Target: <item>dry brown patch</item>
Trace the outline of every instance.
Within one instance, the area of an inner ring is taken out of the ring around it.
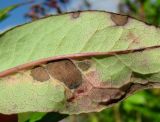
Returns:
[[[81,73],[77,68],[71,61],[66,59],[67,60],[63,60],[55,62],[53,62],[46,65],[48,66],[46,66],[49,73],[52,77],[62,82],[68,87],[71,89],[74,89],[80,86],[82,82],[82,78]]]
[[[128,21],[128,16],[115,14],[111,14],[111,18],[114,23],[118,26],[122,26],[126,24]]]
[[[136,44],[140,43],[140,41],[139,37],[138,37],[134,34],[131,32],[129,32],[127,36],[129,40],[132,40],[132,43],[136,43]]]
[[[91,63],[88,61],[81,61],[83,62],[79,62],[78,65],[78,66],[81,70],[86,71],[91,67]]]
[[[76,11],[78,12],[75,12],[71,13],[71,17],[75,19],[80,17],[80,12]]]
[[[50,78],[46,70],[44,69],[46,68],[41,67],[37,67],[31,70],[31,75],[33,78],[34,79],[38,81],[42,81],[41,82],[49,80]]]

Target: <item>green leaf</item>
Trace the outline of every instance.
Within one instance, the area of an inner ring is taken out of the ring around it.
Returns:
[[[31,113],[27,112],[29,113],[20,113],[18,116],[18,122],[35,122],[43,118],[47,113],[37,112],[29,112]]]
[[[43,112],[47,112],[54,111],[67,114],[76,114],[103,110],[104,109],[111,106],[127,97],[135,92],[135,91],[147,88],[159,87],[160,71],[160,34],[160,29],[131,18],[127,16],[110,13],[95,11],[84,11],[86,12],[69,13],[56,16],[52,16],[8,30],[0,35],[0,96],[2,99],[0,102],[0,112],[7,114],[26,112],[30,111]]]
[[[7,18],[9,15],[8,13],[13,10],[19,6],[19,4],[15,4],[17,5],[10,6],[6,8],[2,9],[0,9],[0,22]]]
[[[6,7],[7,8],[0,9],[0,22],[7,18],[9,16],[9,12],[10,12],[20,6],[25,5],[29,3],[32,3],[32,1],[28,1],[21,3],[10,6]]]
[[[52,113],[47,113],[43,118],[35,122],[52,122],[50,121],[56,122],[60,122],[58,121],[62,120],[68,116],[68,115],[56,113],[57,112],[50,112]]]
[[[56,112],[45,113],[43,112],[31,112],[29,113],[20,113],[18,116],[18,122],[49,122],[53,121],[54,122],[58,122],[63,119],[67,117],[68,115],[56,113]]]

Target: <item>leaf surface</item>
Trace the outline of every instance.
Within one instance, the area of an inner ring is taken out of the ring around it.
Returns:
[[[120,15],[112,13],[93,11],[84,11],[86,12],[69,13],[57,16],[53,16],[38,20],[12,29],[5,32],[0,35],[0,94],[1,99],[0,104],[0,112],[7,114],[33,111],[44,112],[55,111],[68,114],[75,114],[88,112],[99,111],[116,103],[122,100],[136,91],[145,88],[159,87],[160,71],[160,34],[160,29],[124,15]]]

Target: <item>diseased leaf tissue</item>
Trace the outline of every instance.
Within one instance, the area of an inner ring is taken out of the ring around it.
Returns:
[[[136,91],[141,89],[148,88],[159,87],[160,75],[160,32],[159,28],[154,27],[124,15],[94,11],[84,11],[86,12],[70,13],[57,16],[53,16],[20,26],[7,31],[0,35],[0,113],[9,114],[22,112],[35,111],[43,112],[56,111],[61,113],[74,114],[88,112],[99,111],[116,103],[122,100]]]

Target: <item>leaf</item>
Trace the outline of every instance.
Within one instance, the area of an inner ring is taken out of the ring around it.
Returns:
[[[0,100],[0,112],[6,114],[18,113],[31,111],[44,112],[48,112],[53,111],[68,114],[75,114],[99,111],[111,106],[120,101],[133,94],[135,91],[147,88],[159,87],[160,71],[160,47],[159,28],[149,25],[124,15],[95,11],[87,11],[83,12],[69,13],[56,16],[52,16],[8,30],[0,35],[0,96],[2,100]]]
[[[32,2],[33,1],[29,1],[22,3],[13,5],[5,8],[4,9],[0,9],[0,22],[7,18],[9,16],[9,12],[10,12],[18,7]]]
[[[47,113],[37,112],[29,112],[25,113],[20,113],[18,116],[18,122],[35,122],[43,118]]]
[[[50,121],[56,122],[60,122],[58,121],[62,120],[68,116],[68,115],[56,113],[57,112],[50,112],[52,113],[47,113],[41,120],[35,121],[38,122],[52,122]]]
[[[13,10],[19,6],[17,3],[16,5],[10,6],[6,8],[2,9],[0,9],[0,22],[7,18],[9,16],[8,13]]]
[[[49,122],[53,121],[54,122],[58,122],[68,116],[68,115],[56,113],[56,112],[45,113],[43,112],[44,113],[40,112],[32,112],[28,113],[20,113],[18,116],[18,122]]]

